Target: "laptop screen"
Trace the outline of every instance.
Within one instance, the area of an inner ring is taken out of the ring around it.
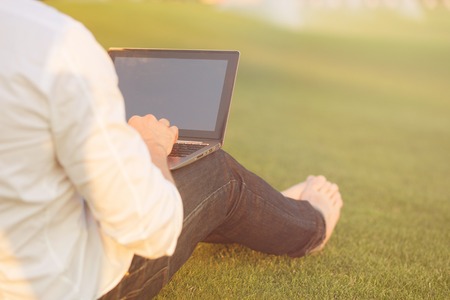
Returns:
[[[221,133],[224,129],[228,115],[237,64],[238,52],[232,51],[163,50],[157,49],[110,49],[109,53],[113,59],[119,79],[119,87],[124,97],[127,121],[132,115],[145,115],[150,113],[159,118],[165,118],[180,128],[180,136],[196,136],[208,138],[220,138]]]

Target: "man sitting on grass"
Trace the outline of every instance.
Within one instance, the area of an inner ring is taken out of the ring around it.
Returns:
[[[154,116],[134,117],[126,124],[123,102],[113,65],[104,50],[81,24],[43,4],[32,0],[2,0],[0,4],[0,102],[1,106],[0,165],[0,299],[121,299],[127,297],[147,299],[155,295],[189,257],[199,242],[238,243],[266,253],[299,257],[322,248],[330,237],[339,218],[342,201],[337,185],[328,181],[322,176],[313,176],[281,193],[247,170],[226,153],[220,150],[195,163],[171,173],[167,166],[167,158],[179,131],[165,119],[157,120]]]

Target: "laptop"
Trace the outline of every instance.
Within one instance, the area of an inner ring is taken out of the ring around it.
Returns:
[[[134,115],[144,116],[151,113],[158,119],[165,118],[179,128],[179,137],[168,159],[169,168],[173,170],[183,167],[221,148],[223,144],[237,70],[239,55],[239,51],[195,50],[154,49],[130,48],[110,48],[108,52],[113,61],[119,80],[119,87],[124,97],[127,121]]]

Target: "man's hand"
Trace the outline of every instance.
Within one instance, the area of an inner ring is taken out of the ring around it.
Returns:
[[[153,162],[163,173],[165,177],[173,182],[173,179],[167,165],[167,157],[170,153],[174,144],[178,138],[178,128],[175,126],[170,126],[170,122],[166,119],[157,120],[155,116],[150,114],[143,117],[134,116],[129,120],[128,124],[137,130],[146,144],[151,156]]]
[[[178,128],[175,126],[170,126],[170,122],[166,119],[157,120],[155,116],[150,114],[143,117],[134,116],[129,120],[128,124],[137,130],[146,144],[151,154],[155,152],[160,155],[161,150],[167,157],[171,151],[174,144],[178,138]]]

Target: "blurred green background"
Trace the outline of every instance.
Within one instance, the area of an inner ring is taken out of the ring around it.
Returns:
[[[424,8],[409,14],[387,7],[351,9],[346,7],[301,6],[300,18],[286,23],[270,14],[275,8],[247,7],[244,11],[188,1],[53,1],[46,2],[84,23],[104,47],[136,47],[240,50],[241,57],[225,148],[243,164],[279,189],[283,189],[313,174],[323,174],[339,184],[345,203],[340,223],[323,253],[299,259],[264,255],[236,245],[199,245],[193,256],[160,294],[159,299],[448,299],[450,279],[450,12],[441,4],[434,9]]]

